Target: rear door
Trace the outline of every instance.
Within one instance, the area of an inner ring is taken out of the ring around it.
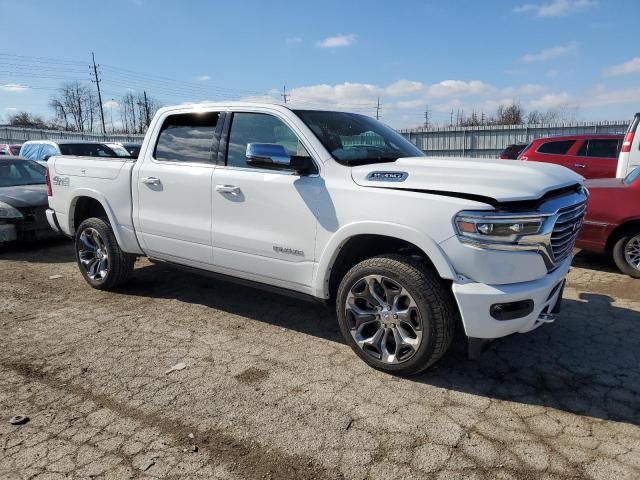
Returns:
[[[529,160],[551,163],[564,166],[573,170],[575,170],[575,165],[571,162],[572,158],[569,154],[572,149],[575,145],[575,140],[549,140],[539,145],[534,155],[530,156]]]
[[[212,208],[211,201],[212,189],[211,182],[215,164],[213,157],[217,150],[217,142],[222,116],[219,112],[177,113],[168,112],[158,123],[158,131],[150,136],[156,139],[156,145],[149,145],[134,171],[131,185],[135,196],[134,203],[137,207],[135,221],[137,236],[146,253],[152,256],[181,263],[205,267],[212,264],[211,230]]]
[[[621,140],[617,138],[601,138],[599,139],[588,139],[583,142],[576,153],[574,166],[574,170],[589,179],[604,178],[615,178],[618,154],[621,143]]]

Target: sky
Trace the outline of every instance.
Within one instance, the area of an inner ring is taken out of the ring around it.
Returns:
[[[107,122],[118,123],[119,99],[129,91],[144,91],[165,105],[204,101],[243,100],[283,102],[282,91],[286,85],[288,106],[304,108],[333,108],[375,115],[379,98],[379,118],[395,128],[421,126],[428,110],[430,124],[449,125],[452,111],[491,115],[499,104],[517,101],[527,110],[559,110],[578,120],[626,120],[640,109],[640,42],[637,25],[640,14],[640,0],[393,1],[305,0],[166,1],[162,0],[59,1],[0,0],[3,40],[0,44],[0,123],[17,111],[26,111],[49,118],[54,114],[47,104],[63,82],[77,80],[92,86],[89,67],[93,51],[98,64]]]

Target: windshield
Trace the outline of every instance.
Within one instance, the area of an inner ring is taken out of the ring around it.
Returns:
[[[97,143],[82,143],[74,144],[68,143],[58,144],[62,155],[83,156],[106,157],[117,157],[118,155],[110,148],[103,144]]]
[[[628,174],[624,180],[624,183],[628,185],[629,184],[631,184],[640,178],[640,167],[637,167]]]
[[[350,113],[306,110],[293,110],[302,120],[317,136],[323,145],[339,163],[352,166],[393,161],[403,157],[410,157],[425,156],[424,153],[395,131],[378,121],[364,115]]]
[[[0,187],[18,186],[25,185],[45,184],[45,179],[44,174],[45,168],[36,162],[25,160],[3,160],[0,160]]]

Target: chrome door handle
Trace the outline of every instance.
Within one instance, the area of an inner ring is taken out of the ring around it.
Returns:
[[[144,177],[141,179],[141,183],[149,185],[154,185],[156,186],[161,184],[160,179],[155,177]]]
[[[217,192],[230,194],[235,195],[239,194],[241,191],[239,187],[232,185],[224,185],[220,184],[215,186],[215,188]]]
[[[573,165],[577,168],[586,168],[586,165],[581,163],[580,163]]]

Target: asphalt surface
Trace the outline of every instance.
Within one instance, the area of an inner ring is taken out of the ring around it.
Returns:
[[[478,361],[468,361],[460,344],[428,372],[410,379],[396,378],[370,369],[342,342],[333,313],[323,307],[185,273],[139,259],[134,280],[119,292],[109,293],[89,289],[76,268],[70,243],[62,241],[40,247],[0,250],[0,478],[89,478],[362,479],[497,478],[550,479],[559,478],[640,479],[640,282],[617,273],[608,262],[596,256],[579,255],[570,274],[561,317],[554,325],[496,341]],[[16,414],[30,417],[22,426],[9,423]]]

